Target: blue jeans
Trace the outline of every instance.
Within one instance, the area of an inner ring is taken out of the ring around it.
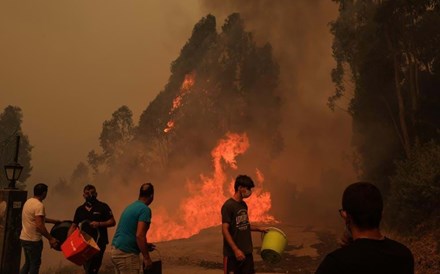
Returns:
[[[38,274],[39,272],[40,267],[41,263],[41,258],[43,247],[43,242],[42,240],[38,241],[29,241],[21,240],[21,244],[23,248],[25,256],[25,262],[20,272],[20,274]]]

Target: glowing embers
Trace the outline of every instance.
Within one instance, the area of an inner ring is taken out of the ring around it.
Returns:
[[[189,93],[195,82],[195,73],[186,74],[184,80],[180,88],[180,92],[178,96],[173,100],[172,107],[169,112],[169,115],[172,116],[178,108],[182,105],[182,101],[185,95]],[[165,129],[164,130],[165,133],[167,133],[173,129],[175,124],[174,120],[170,118]]]
[[[229,167],[235,170],[238,168],[236,160],[237,156],[246,152],[249,147],[249,140],[246,134],[227,133],[225,137],[219,140],[218,145],[210,152],[213,160],[213,172],[210,176],[200,175],[200,182],[194,182],[188,181],[186,185],[189,192],[189,196],[183,200],[178,211],[171,217],[165,210],[161,209],[155,210],[151,230],[148,234],[149,242],[162,241],[183,238],[187,238],[198,233],[203,229],[221,224],[221,218],[220,209],[224,202],[233,195],[234,189],[234,178],[228,177],[225,172]],[[268,213],[271,207],[271,198],[270,193],[263,190],[264,175],[256,168],[256,174],[249,174],[254,180],[256,186],[253,190],[252,196],[245,200],[249,207],[249,216],[251,222],[271,222],[275,221],[273,216]],[[229,191],[225,196],[225,190]]]

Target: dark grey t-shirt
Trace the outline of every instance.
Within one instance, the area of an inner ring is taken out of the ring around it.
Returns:
[[[237,246],[245,255],[252,254],[253,249],[250,226],[248,214],[248,208],[245,201],[239,202],[230,197],[223,205],[221,210],[222,218],[222,223],[229,223],[229,231],[234,241]],[[234,256],[234,252],[224,238],[223,251],[224,256]]]

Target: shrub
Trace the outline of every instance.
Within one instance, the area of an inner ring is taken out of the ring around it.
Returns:
[[[391,192],[385,212],[385,221],[391,228],[395,229],[401,233],[410,233],[427,231],[434,228],[439,224],[440,216],[440,198],[440,145],[433,141],[421,145],[419,144],[415,145],[409,158],[396,163],[396,171],[395,175],[391,177]]]

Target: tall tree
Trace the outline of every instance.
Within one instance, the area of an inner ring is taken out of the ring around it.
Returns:
[[[344,82],[348,80],[354,82],[354,96],[351,101],[350,112],[353,117],[353,142],[361,159],[362,177],[377,181],[385,192],[389,189],[389,178],[394,172],[394,161],[412,156],[411,151],[417,142],[425,142],[433,138],[438,140],[439,120],[434,118],[440,114],[438,91],[434,93],[434,85],[440,81],[439,71],[435,69],[439,62],[439,51],[437,46],[440,39],[440,29],[435,27],[440,21],[439,0],[406,1],[408,0],[369,1],[337,0],[339,7],[339,16],[331,25],[331,30],[334,36],[333,51],[337,64],[331,75],[336,86],[336,94],[329,98],[329,105],[333,108],[337,100],[346,94]]]
[[[114,112],[111,119],[104,121],[100,137],[100,145],[103,153],[98,153],[94,150],[90,151],[88,155],[88,163],[96,172],[99,166],[105,164],[109,167],[116,160],[120,158],[124,152],[125,146],[132,140],[134,132],[134,126],[132,118],[132,112],[128,107],[124,105]]]
[[[245,30],[245,24],[239,14],[235,13],[227,17],[220,33],[217,34],[215,16],[209,15],[203,18],[195,25],[191,37],[182,49],[179,57],[172,63],[170,79],[164,90],[150,104],[141,116],[136,138],[145,144],[166,144],[166,149],[160,149],[161,153],[169,153],[156,158],[156,163],[163,162],[164,156],[174,164],[185,164],[189,157],[209,157],[209,152],[220,137],[228,131],[247,132],[252,140],[258,140],[262,143],[271,143],[266,150],[266,154],[276,154],[280,148],[280,135],[278,129],[280,119],[279,106],[279,99],[276,92],[278,81],[279,68],[272,55],[272,47],[268,44],[258,47],[251,33]],[[182,90],[187,77],[192,78],[191,87],[182,96]],[[173,129],[164,132],[170,119],[173,123]],[[175,98],[179,97],[179,107],[174,109]],[[157,148],[147,146],[146,150],[158,152]]]

